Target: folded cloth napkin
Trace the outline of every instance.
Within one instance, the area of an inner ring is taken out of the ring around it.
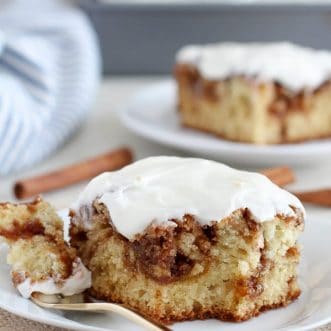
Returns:
[[[4,3],[0,9],[0,175],[18,171],[31,165],[41,160],[57,149],[81,124],[86,117],[94,99],[100,78],[100,60],[97,39],[88,19],[78,10],[61,1],[41,0],[12,0]]]

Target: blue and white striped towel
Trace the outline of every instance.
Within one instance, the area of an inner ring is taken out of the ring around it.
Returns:
[[[79,10],[70,7],[61,2],[46,0],[16,0],[1,9],[0,16],[0,175],[18,171],[40,161],[58,148],[80,125],[85,118],[93,102],[100,78],[100,64],[97,40],[88,20]]]

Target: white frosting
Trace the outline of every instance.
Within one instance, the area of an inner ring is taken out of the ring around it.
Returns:
[[[248,208],[255,219],[259,222],[271,220],[276,214],[295,215],[290,205],[299,208],[304,212],[303,206],[296,197],[275,185],[267,178],[261,174],[239,171],[219,163],[203,159],[168,157],[151,157],[134,163],[118,171],[101,174],[90,182],[80,196],[73,208],[78,213],[81,206],[90,205],[96,198],[108,208],[113,223],[117,230],[127,238],[132,239],[134,235],[141,232],[152,222],[176,226],[170,220],[175,218],[180,219],[186,214],[194,215],[202,224],[207,224],[212,221],[219,221],[239,208]]]
[[[85,267],[78,257],[74,264],[73,272],[71,276],[60,283],[56,283],[53,278],[49,278],[43,281],[36,282],[32,282],[30,278],[26,278],[23,282],[17,285],[17,289],[24,298],[29,298],[33,292],[37,292],[49,295],[57,294],[61,294],[65,296],[70,296],[81,293],[88,288],[91,287],[91,274],[89,270]]]
[[[177,54],[177,62],[190,64],[196,67],[203,77],[212,80],[224,79],[232,76],[241,75],[255,78],[260,81],[276,81],[293,91],[297,92],[303,89],[309,90],[313,90],[317,88],[324,82],[331,78],[331,52],[302,47],[286,42],[280,42],[278,43],[224,43],[204,45],[205,46],[192,45],[183,47]]]

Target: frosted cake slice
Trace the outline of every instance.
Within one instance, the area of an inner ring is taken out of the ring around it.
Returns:
[[[92,286],[89,291],[95,297],[109,301],[124,303],[156,319],[166,322],[197,319],[216,318],[221,320],[236,321],[247,320],[265,310],[288,305],[301,294],[297,281],[297,267],[300,257],[297,240],[304,227],[304,208],[297,198],[275,185],[263,175],[235,170],[219,163],[201,159],[166,157],[154,157],[139,161],[116,172],[105,173],[90,181],[71,211],[71,245],[77,249],[78,255],[92,273]]]
[[[327,51],[316,50],[282,42],[284,43],[222,43],[218,44],[185,46],[177,52],[175,71],[175,76],[178,88],[178,106],[181,123],[186,127],[208,132],[229,140],[259,144],[274,144],[298,142],[331,136],[331,53]]]

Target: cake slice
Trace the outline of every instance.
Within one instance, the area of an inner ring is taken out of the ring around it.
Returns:
[[[283,42],[284,43],[225,43],[206,45],[193,45],[184,47],[178,51],[176,60],[175,73],[178,89],[178,107],[180,119],[183,126],[211,133],[229,140],[259,144],[274,144],[298,142],[331,136],[331,53],[327,51],[314,50]]]
[[[77,257],[75,249],[70,247],[64,240],[63,233],[63,224],[56,212],[48,203],[39,198],[32,202],[25,204],[16,204],[4,203],[0,204],[0,238],[4,239],[8,244],[10,249],[7,258],[7,262],[11,265],[12,269],[11,274],[13,283],[22,296],[28,298],[35,292],[39,292],[48,295],[60,294],[64,296],[71,296],[82,292],[91,285],[91,276],[89,272],[82,263],[79,257]]]
[[[139,161],[118,171],[100,175],[89,183],[71,210],[71,243],[77,250],[79,256],[92,273],[92,286],[88,292],[97,298],[126,304],[153,318],[166,322],[212,318],[230,321],[244,321],[265,310],[288,305],[301,294],[297,281],[297,267],[300,257],[297,240],[304,227],[304,208],[296,197],[276,186],[263,175],[235,170],[219,163],[201,159],[166,157],[154,157]]]

